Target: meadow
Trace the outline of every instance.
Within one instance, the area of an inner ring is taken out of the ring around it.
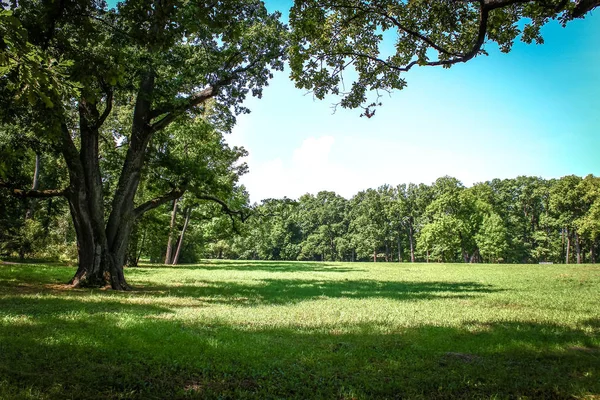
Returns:
[[[511,398],[600,398],[600,265],[536,265],[345,263],[208,261],[200,264],[170,267],[149,265],[126,269],[126,277],[135,290],[128,292],[69,288],[64,285],[74,273],[74,267],[56,264],[0,264],[0,399],[128,398],[276,399]]]

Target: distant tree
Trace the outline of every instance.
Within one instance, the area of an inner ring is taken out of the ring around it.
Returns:
[[[483,217],[483,221],[478,233],[475,236],[476,243],[483,259],[488,262],[498,262],[506,260],[505,254],[508,249],[508,233],[501,218],[497,214],[493,213]]]
[[[373,261],[377,261],[377,257],[380,250],[385,244],[387,234],[386,229],[387,224],[384,204],[382,201],[381,193],[373,189],[360,192],[351,199],[350,204],[350,224],[349,231],[353,245],[359,257],[364,258],[372,257]]]
[[[336,260],[342,258],[337,248],[336,238],[344,236],[347,230],[346,221],[346,214],[347,200],[333,192],[321,191],[315,196],[308,194],[300,197],[299,201],[298,216],[298,222],[303,234],[302,250],[299,257],[306,259],[311,259],[315,257],[321,260]]]
[[[576,221],[583,217],[586,212],[586,203],[584,199],[585,194],[581,185],[582,178],[572,175],[563,177],[556,181],[551,188],[549,205],[551,210],[562,229],[566,242],[565,263],[570,263],[573,246],[576,253],[576,263],[582,263],[582,247],[581,239],[579,232],[576,228]]]

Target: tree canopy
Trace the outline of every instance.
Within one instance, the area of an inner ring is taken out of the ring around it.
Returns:
[[[405,88],[406,84],[405,73],[416,66],[433,66],[450,67],[455,64],[466,62],[477,56],[487,54],[486,47],[493,43],[503,52],[509,52],[517,38],[527,43],[544,43],[540,28],[551,20],[557,20],[564,26],[574,19],[581,18],[600,4],[599,0],[441,0],[437,1],[423,0],[304,0],[295,2],[290,13],[290,25],[292,29],[292,42],[290,48],[290,64],[293,78],[298,87],[311,90],[319,100],[329,93],[340,96],[340,105],[345,108],[364,107],[364,115],[371,117],[374,107],[380,105],[381,93]]]

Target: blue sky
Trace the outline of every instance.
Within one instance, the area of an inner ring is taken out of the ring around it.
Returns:
[[[237,126],[227,139],[230,143],[243,146],[251,153],[247,160],[251,171],[240,180],[249,190],[252,202],[271,197],[298,197],[305,193],[332,190],[348,198],[361,190],[387,184],[432,182],[442,175],[452,175],[467,185],[496,178],[509,178],[521,175],[532,175],[550,178],[571,174],[581,175],[600,174],[600,116],[597,99],[600,89],[600,10],[586,19],[572,22],[565,29],[555,22],[543,27],[544,45],[528,45],[518,42],[509,54],[500,53],[492,44],[485,47],[491,54],[448,69],[423,67],[411,70],[406,76],[408,87],[383,99],[384,104],[371,119],[359,118],[360,111],[338,109],[334,115],[330,106],[336,99],[319,101],[295,87],[288,79],[289,70],[277,74],[260,99],[251,99],[246,103],[252,112],[239,118]],[[287,8],[289,2],[266,2],[270,10]]]
[[[517,41],[509,54],[500,53],[492,44],[486,46],[490,56],[482,56],[450,69],[423,67],[413,69],[405,76],[409,86],[385,99],[373,119],[359,118],[360,111],[338,109],[334,115],[330,106],[336,99],[313,100],[312,96],[294,87],[288,78],[289,70],[277,74],[263,93],[263,99],[251,98],[245,103],[253,112],[239,117],[237,125],[227,139],[228,143],[244,146],[251,154],[246,160],[251,171],[240,180],[249,189],[252,202],[267,198],[288,196],[294,199],[305,193],[332,190],[349,198],[359,191],[384,184],[415,183],[430,183],[442,175],[452,175],[467,185],[496,178],[511,178],[520,175],[531,175],[552,178],[572,174],[583,176],[589,174],[600,175],[600,116],[598,99],[600,91],[600,9],[585,19],[571,22],[565,29],[553,21],[543,28],[544,45],[527,45]],[[291,2],[287,0],[269,0],[266,5],[271,11],[281,10],[286,18]]]

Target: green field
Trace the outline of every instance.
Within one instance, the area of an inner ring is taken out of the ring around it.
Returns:
[[[73,290],[62,286],[75,272],[67,266],[0,264],[0,398],[205,398],[314,398],[335,399],[398,398],[600,398],[600,265],[505,265],[266,262],[231,262],[221,261],[189,266],[128,268],[125,275],[136,290],[127,293],[99,290]]]

